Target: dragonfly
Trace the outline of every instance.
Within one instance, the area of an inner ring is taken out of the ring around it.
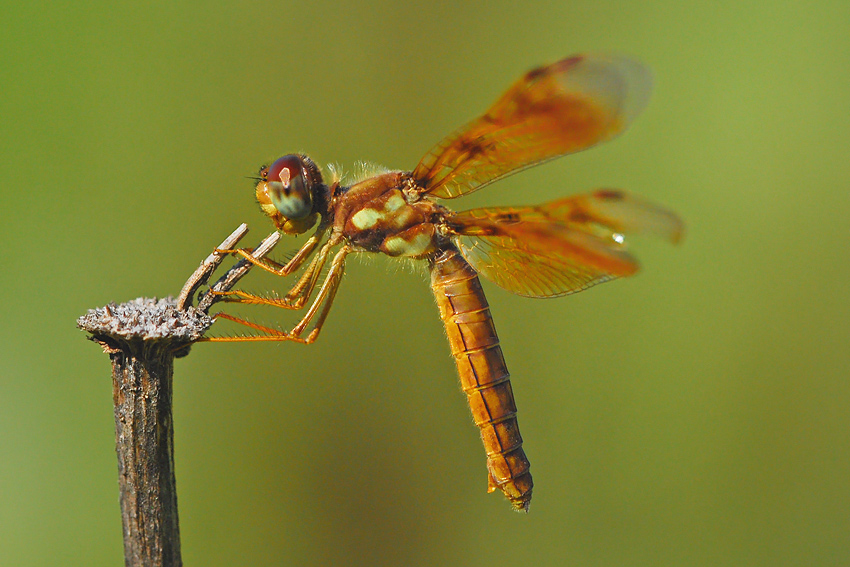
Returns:
[[[253,256],[250,248],[223,249],[217,252],[236,255],[277,276],[298,275],[287,293],[268,298],[237,289],[221,293],[225,301],[307,311],[290,330],[265,326],[220,311],[216,316],[252,328],[252,335],[206,338],[210,341],[293,341],[310,345],[317,339],[342,281],[347,258],[352,254],[373,253],[425,262],[430,272],[430,285],[443,322],[462,386],[485,449],[489,491],[501,490],[516,510],[528,511],[533,484],[517,421],[517,410],[506,363],[479,275],[520,296],[544,298],[568,295],[609,280],[632,275],[639,269],[636,259],[627,251],[624,234],[652,234],[676,243],[683,235],[683,223],[675,213],[620,189],[600,189],[534,206],[477,208],[456,213],[442,202],[464,196],[518,171],[595,145],[621,134],[646,105],[651,89],[651,74],[645,66],[627,57],[611,55],[578,55],[529,71],[519,79],[484,113],[435,145],[412,171],[381,170],[346,185],[333,168],[326,183],[319,167],[305,154],[288,154],[261,168],[257,179],[256,200],[277,229],[288,236],[314,231],[285,263]]]

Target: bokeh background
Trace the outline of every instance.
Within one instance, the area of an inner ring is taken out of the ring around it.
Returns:
[[[585,50],[628,53],[652,67],[657,83],[651,104],[627,135],[598,148],[515,176],[456,205],[530,204],[601,186],[626,188],[679,211],[689,228],[681,247],[638,238],[633,245],[645,268],[641,275],[560,300],[524,300],[485,283],[511,372],[536,486],[530,515],[515,515],[500,494],[487,495],[484,461],[424,274],[381,258],[353,261],[319,343],[202,345],[177,363],[175,378],[176,463],[184,560],[187,565],[531,565],[764,566],[850,564],[850,250],[850,158],[850,2],[525,1],[467,3],[399,2],[7,3],[0,9],[0,169],[2,258],[0,316],[0,565],[117,565],[123,560],[108,359],[73,324],[86,309],[143,295],[173,295],[202,258],[242,221],[253,229],[246,242],[256,242],[271,230],[253,201],[251,176],[263,161],[297,150],[351,170],[358,159],[409,169],[434,142],[488,106],[512,81],[528,68]],[[267,292],[280,283],[253,273],[244,286]],[[286,314],[253,311],[256,320],[291,324]]]

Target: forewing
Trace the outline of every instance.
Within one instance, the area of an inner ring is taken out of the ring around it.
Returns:
[[[651,89],[651,74],[642,64],[623,57],[596,55],[575,56],[528,72],[518,81],[482,116],[439,143],[426,155],[413,172],[413,176],[424,193],[443,198],[453,198],[466,194],[517,171],[562,155],[582,150],[618,135],[646,105]]]
[[[586,195],[571,197],[536,207],[512,208],[481,208],[454,214],[448,221],[455,243],[463,255],[477,271],[503,288],[520,295],[535,297],[553,297],[574,293],[611,279],[633,274],[638,268],[637,261],[626,251],[622,231],[656,234],[674,242],[681,238],[683,224],[673,213],[620,191],[603,190]]]

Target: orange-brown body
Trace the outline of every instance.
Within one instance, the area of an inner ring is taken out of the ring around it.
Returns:
[[[467,397],[475,424],[479,427],[487,456],[488,490],[501,489],[517,510],[526,510],[531,499],[532,485],[529,462],[523,450],[510,378],[485,296],[476,272],[462,257],[446,235],[452,212],[416,191],[404,191],[415,186],[409,173],[391,172],[368,178],[338,193],[331,239],[340,238],[352,246],[368,252],[382,252],[389,255],[428,259],[431,272],[431,285],[457,367],[462,389]]]
[[[448,337],[452,354],[455,359],[462,388],[467,397],[475,424],[479,427],[487,458],[490,492],[499,487],[517,510],[526,510],[530,502],[533,486],[529,462],[524,452],[516,416],[516,407],[508,372],[490,311],[477,274],[455,249],[450,248],[439,253],[431,262],[431,285]]]
[[[474,423],[479,427],[487,457],[488,487],[491,492],[499,487],[517,510],[528,510],[533,486],[529,462],[523,450],[516,415],[516,406],[507,369],[485,295],[476,272],[462,257],[446,235],[452,212],[416,191],[408,191],[415,185],[409,173],[391,172],[368,178],[338,193],[331,239],[338,238],[366,252],[382,252],[389,255],[428,259],[431,272],[431,285],[457,367],[462,389],[467,397]]]

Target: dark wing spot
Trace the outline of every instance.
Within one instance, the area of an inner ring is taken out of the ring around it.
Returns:
[[[520,221],[520,218],[518,214],[510,212],[502,212],[497,214],[493,217],[496,222],[509,223],[515,223]]]
[[[471,139],[461,138],[459,145],[460,154],[465,155],[466,159],[472,159],[481,154],[485,151],[485,147],[481,138]]]
[[[589,223],[594,220],[586,212],[579,210],[575,210],[570,212],[569,217],[569,221],[580,224],[585,224]]]
[[[610,189],[603,189],[595,192],[594,195],[598,198],[604,200],[615,201],[619,201],[624,199],[625,197],[624,193],[621,191]]]

